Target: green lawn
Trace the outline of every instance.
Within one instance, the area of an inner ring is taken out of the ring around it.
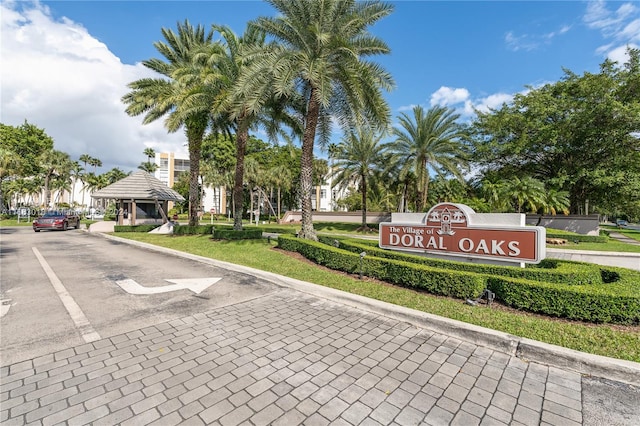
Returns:
[[[555,245],[547,244],[547,248],[551,248],[575,250],[600,251],[620,252],[635,253],[640,253],[640,245],[634,245],[618,241],[611,238],[605,243],[581,242],[577,243],[569,242],[563,245]]]
[[[298,260],[274,248],[274,242],[248,240],[228,242],[214,242],[207,236],[173,236],[137,233],[117,233],[118,237],[128,238],[203,256],[259,269],[380,300],[520,336],[585,352],[640,362],[640,326],[626,327],[611,325],[599,325],[554,319],[497,307],[491,308],[480,306],[472,307],[459,300],[441,297],[367,280],[362,280],[312,265],[306,261]]]
[[[35,217],[31,217],[31,220],[23,219],[19,222],[15,219],[0,219],[0,227],[21,226],[32,226],[32,224],[33,220],[37,218]]]
[[[639,241],[640,241],[640,231],[638,230],[631,229],[625,228],[619,228],[612,226],[604,226],[603,228],[611,232],[616,232]]]
[[[377,233],[363,233],[356,230],[360,227],[360,223],[328,222],[316,222],[314,225],[314,229],[320,234],[355,235],[362,235],[377,236]],[[273,223],[264,223],[260,222],[259,225],[249,224],[248,221],[244,221],[242,225],[248,229],[257,228],[261,229],[266,232],[285,233],[294,234],[301,229],[301,225],[285,223],[281,224]],[[214,225],[221,226],[231,226],[234,224],[228,221],[213,221]],[[212,223],[210,221],[204,220],[200,223],[204,225]],[[377,225],[368,225],[374,227]]]

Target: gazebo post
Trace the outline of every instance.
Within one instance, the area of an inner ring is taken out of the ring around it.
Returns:
[[[136,209],[137,211],[136,203],[135,199],[132,199],[131,202],[132,207],[131,216],[131,221],[130,225],[133,226],[136,224]]]
[[[123,225],[123,213],[124,209],[123,205],[123,201],[124,200],[121,199],[117,200],[116,206],[120,205],[117,208],[116,216],[117,218],[117,224],[121,226]]]

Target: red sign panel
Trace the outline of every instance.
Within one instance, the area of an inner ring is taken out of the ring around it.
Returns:
[[[445,203],[434,206],[429,212],[424,224],[416,223],[407,224],[399,223],[380,223],[379,244],[381,248],[418,252],[515,262],[538,263],[545,257],[545,228],[539,227],[473,225],[473,210],[463,205]]]

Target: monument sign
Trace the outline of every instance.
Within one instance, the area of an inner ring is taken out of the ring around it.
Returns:
[[[401,221],[395,221],[396,215],[392,216],[392,222],[380,223],[379,244],[381,248],[438,255],[438,257],[452,257],[452,260],[483,261],[490,263],[538,263],[545,258],[546,238],[546,231],[544,227],[524,225],[524,214],[477,214],[470,207],[460,204],[442,203],[435,206],[426,214],[399,214]]]

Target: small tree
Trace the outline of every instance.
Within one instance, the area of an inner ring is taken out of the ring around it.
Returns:
[[[385,151],[388,146],[381,143],[381,135],[375,133],[371,128],[362,127],[342,139],[334,154],[334,179],[335,185],[342,189],[352,186],[358,186],[361,194],[362,220],[359,230],[363,232],[369,231],[366,221],[367,217],[367,192],[369,185],[376,175],[384,169]]]

